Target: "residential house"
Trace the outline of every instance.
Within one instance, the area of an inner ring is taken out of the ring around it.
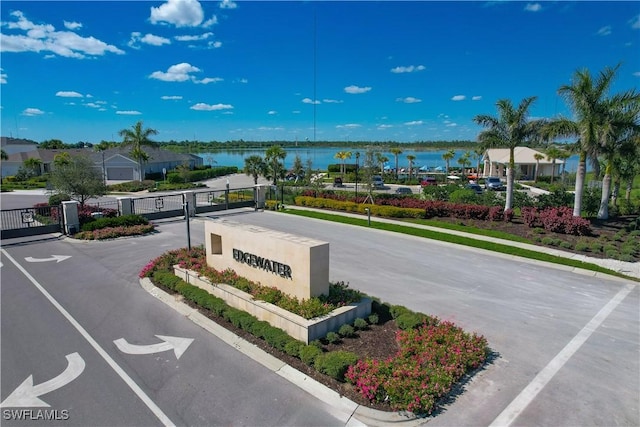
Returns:
[[[56,155],[65,152],[72,156],[79,155],[85,155],[91,158],[106,180],[113,181],[129,181],[141,179],[141,172],[137,160],[131,156],[129,148],[118,147],[101,151],[97,151],[91,148],[75,149],[37,149],[26,152],[10,154],[8,160],[3,161],[2,176],[15,175],[26,159],[35,157],[41,161],[41,173],[47,173],[54,169],[54,160]],[[192,169],[203,164],[203,158],[190,154],[176,153],[165,149],[144,146],[143,148],[149,159],[143,163],[145,174],[154,173],[162,174],[163,170],[168,171],[186,163]]]
[[[515,171],[515,178],[518,180],[534,180],[536,167],[539,167],[538,176],[560,176],[562,166],[565,162],[559,159],[555,159],[555,163],[547,157],[545,153],[526,147],[515,147],[514,151]],[[509,163],[509,148],[496,148],[486,150],[483,157],[484,161],[484,176],[497,176],[502,178],[506,176],[506,169]],[[544,156],[541,160],[537,161],[534,154],[540,154]]]

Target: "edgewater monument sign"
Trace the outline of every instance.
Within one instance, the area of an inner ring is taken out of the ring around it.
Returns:
[[[207,264],[219,271],[232,269],[240,276],[259,283],[263,286],[275,287],[286,294],[302,299],[307,299],[329,293],[329,243],[292,234],[240,223],[229,220],[215,220],[205,222],[205,240]]]

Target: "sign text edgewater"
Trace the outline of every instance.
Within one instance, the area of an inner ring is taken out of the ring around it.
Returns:
[[[285,278],[291,278],[292,271],[290,266],[276,261],[267,259],[250,253],[233,248],[233,258],[237,261],[259,269],[271,272]]]

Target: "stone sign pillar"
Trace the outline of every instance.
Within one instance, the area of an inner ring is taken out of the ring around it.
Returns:
[[[132,199],[128,197],[120,197],[117,199],[118,203],[119,212],[121,216],[129,215],[133,214],[132,207]]]
[[[264,286],[275,287],[284,293],[302,300],[329,294],[329,243],[300,236],[227,220],[213,220],[205,222],[205,240],[207,264],[220,272],[230,268],[239,275]]]

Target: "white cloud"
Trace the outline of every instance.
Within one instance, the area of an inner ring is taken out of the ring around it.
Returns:
[[[633,76],[638,77],[640,77],[640,71],[637,71],[633,73]]]
[[[392,74],[393,73],[409,73],[418,71],[422,71],[426,69],[426,67],[422,65],[414,66],[415,65],[411,65],[409,66],[399,66],[391,69]]]
[[[472,99],[472,101],[478,101],[482,99],[482,96],[474,96],[470,99]]]
[[[205,40],[209,38],[214,36],[214,33],[210,32],[206,32],[198,35],[188,35],[176,36],[173,38],[177,41],[183,41],[187,42],[192,41],[198,41]]]
[[[84,106],[97,109],[103,108],[103,104],[105,103],[96,103],[90,102],[82,105],[84,105]]]
[[[204,19],[204,12],[200,3],[196,0],[169,0],[158,7],[151,7],[150,21],[154,24],[161,23],[173,24],[177,27],[196,27],[201,25],[205,26],[214,25],[217,21],[215,16],[203,23]]]
[[[417,120],[415,121],[405,122],[404,125],[411,126],[422,125],[425,123],[421,120]]]
[[[236,81],[240,83],[246,84],[248,83],[248,79],[244,78],[241,78]]]
[[[360,87],[355,85],[351,85],[346,87],[345,86],[344,90],[346,93],[353,94],[360,94],[368,92],[373,88],[369,87]]]
[[[206,45],[210,48],[212,48],[216,49],[221,47],[222,46],[222,42],[218,41],[211,41]]]
[[[343,101],[341,100],[327,99],[323,99],[322,102],[327,103],[343,103]]]
[[[393,125],[383,124],[377,126],[377,129],[381,130],[391,128],[393,127]]]
[[[237,3],[236,3],[231,0],[222,0],[219,6],[222,9],[233,9],[237,8]]]
[[[81,98],[84,96],[83,95],[77,92],[73,91],[58,91],[55,96],[62,97],[70,97]]]
[[[76,30],[82,28],[83,25],[81,23],[64,21],[64,27],[70,30]]]
[[[303,100],[302,98],[302,103],[309,104],[320,104],[321,102],[317,100],[315,101],[309,98],[304,98]]]
[[[194,83],[199,84],[204,84],[215,83],[223,81],[225,79],[218,77],[214,77],[216,78],[203,78],[202,80],[198,80],[200,81],[194,79]]]
[[[235,108],[231,105],[218,103],[220,104],[211,105],[203,103],[198,103],[189,108],[191,109],[199,111],[214,111],[221,110],[232,109]]]
[[[162,100],[181,100],[184,98],[181,96],[166,96],[166,95],[161,97]]]
[[[153,72],[149,77],[155,79],[162,80],[160,81],[179,82],[192,80],[195,78],[190,73],[200,72],[200,69],[187,63],[182,63],[170,66],[167,72],[157,71]]]
[[[457,123],[451,122],[447,123],[444,125],[447,127],[454,127],[458,126]]]
[[[630,24],[632,29],[640,29],[640,14],[636,16],[629,21]]]
[[[142,113],[138,111],[132,110],[126,110],[122,111],[120,110],[115,112],[117,113],[115,114],[122,115],[141,115]]]
[[[397,102],[410,103],[417,103],[422,102],[422,100],[414,97],[407,97],[405,98],[397,98],[396,100]]]
[[[266,113],[269,115],[277,115],[277,111],[273,110],[269,111]]]
[[[72,31],[56,31],[54,26],[47,24],[35,24],[25,18],[24,14],[18,10],[9,15],[17,21],[1,23],[6,29],[24,31],[26,35],[2,34],[2,42],[0,46],[0,52],[51,52],[46,57],[59,56],[81,59],[91,56],[101,56],[107,53],[124,54],[125,52],[114,46],[101,41],[93,37],[82,37]]]
[[[7,83],[7,79],[8,75],[2,71],[4,71],[4,70],[0,68],[0,84],[5,84]]]
[[[271,127],[261,126],[256,129],[263,131],[281,131],[285,129],[282,127]]]
[[[466,96],[464,95],[456,95],[451,98],[452,101],[462,101],[466,99]]]
[[[339,125],[338,125],[335,127],[340,129],[344,128],[350,129],[357,128],[358,128],[362,126],[363,125],[352,123],[351,124]]]
[[[22,115],[27,116],[35,116],[44,114],[44,111],[41,110],[36,108],[25,108],[27,109],[23,110]]]
[[[128,43],[128,46],[135,49],[140,49],[140,43],[143,43],[156,46],[160,46],[164,44],[171,44],[171,41],[169,39],[151,34],[147,34],[143,36],[140,32],[132,32],[131,37]]]
[[[607,36],[611,34],[612,32],[612,27],[610,26],[604,26],[598,30],[596,34],[600,36]]]
[[[537,12],[541,10],[542,10],[542,8],[541,4],[537,3],[527,3],[527,4],[524,9],[525,11],[532,12]]]

